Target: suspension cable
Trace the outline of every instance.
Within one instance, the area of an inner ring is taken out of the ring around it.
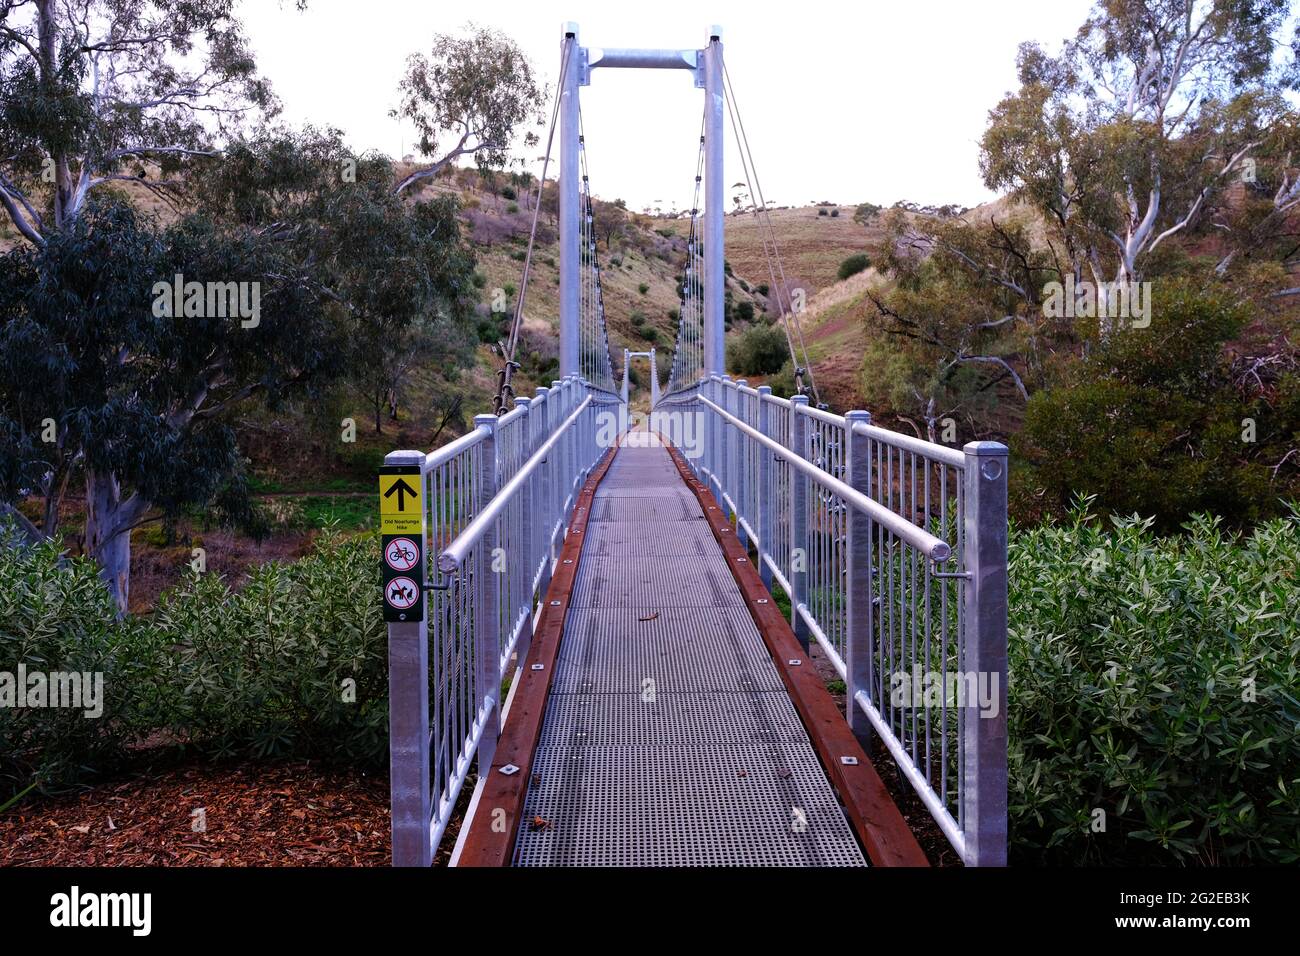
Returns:
[[[740,150],[746,181],[750,189],[751,207],[760,228],[760,235],[774,286],[794,369],[796,384],[801,395],[806,393],[802,380],[805,374],[815,404],[821,405],[800,323],[795,315],[776,235],[758,177],[756,167],[727,67],[724,62],[723,71],[725,100]],[[782,293],[790,304],[788,320]],[[769,235],[771,247],[769,252]]]
[[[583,118],[580,105],[578,110],[581,172],[581,181],[584,193],[582,223],[585,228],[584,252],[589,258],[590,265],[584,277],[588,284],[587,311],[586,320],[592,334],[580,344],[583,354],[583,363],[591,372],[588,381],[608,391],[613,391],[613,366],[603,301],[603,286],[595,230],[594,199],[591,193]]]
[[[498,375],[498,389],[493,401],[493,413],[499,417],[506,409],[506,402],[515,395],[511,382],[513,370],[520,367],[515,358],[533,257],[542,198],[549,166],[563,89],[570,61],[570,54],[577,39],[571,39],[565,46],[548,135],[541,176],[538,183],[528,244],[522,274],[520,290],[517,297],[507,345],[502,349],[505,363]]]
[[[700,237],[699,224],[700,200],[703,178],[705,143],[705,120],[707,113],[701,116],[701,125],[687,240],[687,257],[680,290],[679,322],[668,391],[672,392],[698,381],[703,367],[700,330],[700,306],[703,296],[702,280],[699,269],[700,257],[698,245]]]

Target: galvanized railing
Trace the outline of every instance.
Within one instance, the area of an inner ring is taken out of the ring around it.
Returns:
[[[608,444],[608,420],[622,421],[617,396],[592,388],[575,375],[522,399],[504,416],[477,415],[472,432],[431,453],[400,451],[386,455],[385,465],[420,466],[423,484],[426,554],[430,555],[428,603],[424,621],[389,624],[392,847],[394,865],[430,865],[471,769],[490,766],[500,731],[503,683],[525,659],[539,602],[546,591],[578,492]]]
[[[666,395],[659,407],[662,431],[670,430],[672,414],[699,416],[703,437],[698,454],[686,460],[734,515],[738,537],[751,547],[765,584],[789,596],[793,629],[803,643],[815,640],[846,683],[847,721],[867,747],[881,742],[966,865],[1004,865],[1006,858],[1006,674],[1007,448],[996,442],[972,442],[959,450],[875,427],[865,411],[838,416],[810,407],[805,396],[785,400],[725,377],[713,376],[698,386]]]

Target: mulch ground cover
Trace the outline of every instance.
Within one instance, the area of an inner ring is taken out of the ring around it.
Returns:
[[[0,815],[0,866],[387,866],[390,861],[389,791],[386,776],[328,769],[309,763],[246,763],[191,765],[133,775],[71,795],[29,798]]]

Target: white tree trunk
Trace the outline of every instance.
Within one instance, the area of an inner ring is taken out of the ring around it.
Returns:
[[[105,582],[121,615],[126,613],[129,601],[130,559],[130,530],[145,508],[136,495],[123,502],[120,485],[115,475],[88,469],[86,483],[86,551],[99,564],[101,577]]]

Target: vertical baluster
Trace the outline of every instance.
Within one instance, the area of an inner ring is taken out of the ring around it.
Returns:
[[[809,645],[809,629],[800,612],[800,607],[806,605],[808,598],[809,531],[808,524],[809,481],[794,468],[789,467],[791,536],[789,541],[792,595],[791,627],[806,652]],[[801,411],[808,406],[808,396],[796,395],[791,398],[789,448],[796,455],[807,458],[807,439],[808,417]]]

